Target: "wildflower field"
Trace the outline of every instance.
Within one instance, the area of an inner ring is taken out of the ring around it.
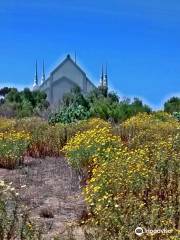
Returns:
[[[28,132],[22,131],[17,131],[13,129],[13,125],[14,123],[13,121],[9,121],[4,119],[4,122],[1,118],[0,123],[0,167],[13,168],[18,165],[23,161],[23,157],[25,153],[29,143],[30,139],[30,135]]]
[[[83,192],[89,207],[89,218],[84,221],[102,229],[101,235],[103,239],[136,239],[134,230],[138,227],[154,230],[155,229],[165,229],[170,230],[171,234],[167,234],[143,235],[143,239],[178,239],[179,219],[180,214],[179,209],[180,177],[179,179],[180,167],[180,124],[169,115],[162,113],[153,115],[141,114],[128,120],[121,125],[113,127],[105,121],[102,129],[102,121],[93,128],[78,134],[70,140],[64,148],[67,158],[72,165],[78,168],[84,168],[88,169],[88,176]]]
[[[46,122],[37,118],[31,118],[16,120],[0,119],[0,167],[9,168],[14,168],[23,163],[24,156],[42,157],[49,156],[57,157],[64,153],[68,162],[71,166],[83,173],[83,183],[82,190],[88,209],[87,215],[80,223],[94,227],[98,229],[98,233],[103,240],[116,239],[122,240],[131,239],[138,239],[134,231],[138,227],[151,230],[162,229],[169,230],[169,233],[145,234],[140,238],[145,239],[168,239],[175,240],[179,239],[180,215],[180,180],[179,176],[180,172],[180,123],[170,115],[163,113],[157,113],[149,114],[141,113],[120,124],[115,125],[100,119],[92,119],[70,124],[60,124],[50,125]]]

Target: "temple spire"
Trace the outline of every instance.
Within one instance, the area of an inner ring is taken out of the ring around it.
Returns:
[[[34,81],[33,88],[36,88],[38,85],[38,74],[37,65],[37,61],[36,59],[35,70],[35,74]]]
[[[107,65],[106,63],[105,75],[104,73],[103,83],[103,87],[108,88],[108,74],[107,69]]]
[[[104,68],[102,64],[102,70],[100,80],[100,87],[103,87],[103,83],[104,73]]]
[[[44,60],[43,61],[43,67],[42,71],[43,70],[42,74],[41,85],[45,80],[45,73]]]

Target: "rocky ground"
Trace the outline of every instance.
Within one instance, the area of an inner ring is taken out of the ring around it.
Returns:
[[[0,178],[13,183],[19,193],[22,200],[28,207],[32,209],[31,213],[38,223],[42,225],[45,239],[53,239],[52,236],[57,235],[63,236],[67,236],[68,228],[67,226],[73,225],[82,215],[86,209],[81,192],[79,182],[78,173],[69,167],[66,160],[63,157],[59,158],[50,158],[40,159],[26,158],[24,166],[14,170],[0,169]],[[76,228],[76,239],[83,239],[81,229]]]

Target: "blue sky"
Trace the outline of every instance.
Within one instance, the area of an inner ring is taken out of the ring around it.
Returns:
[[[19,0],[0,0],[0,86],[6,85],[20,87],[31,86],[34,76],[34,64],[37,57],[39,65],[39,77],[41,77],[41,70],[42,60],[44,57],[47,74],[68,52],[73,56],[76,49],[78,62],[87,72],[89,77],[96,83],[98,83],[102,64],[107,62],[108,66],[110,86],[122,96],[130,97],[135,96],[139,96],[147,103],[156,108],[160,106],[164,100],[173,95],[180,96],[180,0],[153,0],[149,1],[141,0],[90,0],[33,0],[29,1]]]

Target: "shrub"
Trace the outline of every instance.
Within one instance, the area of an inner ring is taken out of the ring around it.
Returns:
[[[23,100],[21,104],[21,110],[20,108],[17,114],[17,117],[21,118],[25,117],[29,117],[32,116],[33,112],[33,107],[30,101],[26,100]]]
[[[4,102],[6,103],[0,104],[0,117],[4,117],[11,118],[17,116],[17,108],[18,108],[17,104],[12,103],[8,103]]]
[[[178,112],[180,111],[180,98],[178,97],[172,97],[164,103],[164,111],[169,113]]]
[[[61,108],[59,112],[54,114],[51,114],[49,118],[49,122],[50,124],[61,123],[67,124],[68,123],[76,122],[80,120],[88,119],[90,117],[90,113],[89,112],[84,106],[80,105],[76,106],[72,105],[68,106],[66,106],[62,108]]]
[[[91,114],[92,116],[101,118],[105,120],[110,120],[115,123],[122,122],[127,119],[141,112],[145,112],[149,113],[152,111],[151,110],[147,105],[143,105],[142,101],[136,98],[132,102],[128,99],[119,102],[117,101],[111,101],[113,100],[109,97],[107,98],[103,98],[95,99],[93,103],[91,103],[91,109],[90,107]]]
[[[180,120],[180,112],[173,112],[172,116],[173,114],[173,118],[174,116],[179,122]]]
[[[129,119],[125,122],[121,124],[117,131],[119,131],[120,136],[125,140],[126,140],[129,145],[135,145],[137,146],[141,144],[146,145],[148,143],[155,146],[157,142],[157,141],[164,140],[164,141],[169,137],[174,136],[178,130],[179,126],[179,124],[177,120],[176,120],[170,115],[166,113],[157,113],[149,115],[145,113],[141,113],[136,116]]]
[[[61,155],[61,150],[64,145],[66,141],[66,132],[64,126],[60,124],[54,125],[56,126],[51,126],[46,123],[44,123],[37,128],[36,127],[32,133],[32,139],[30,145],[29,144],[28,155],[35,157],[55,156],[57,157]]]
[[[44,92],[40,91],[30,91],[30,89],[26,88],[22,91],[19,91],[15,88],[4,88],[0,90],[3,97],[3,101],[1,101],[0,108],[0,116],[13,117],[17,117],[21,118],[25,117],[29,117],[36,113],[37,109],[44,110],[48,108],[49,104],[46,99],[46,95]]]
[[[88,129],[92,128],[92,124],[94,127],[96,124],[100,124],[101,120],[86,120],[75,122],[76,123],[64,124],[59,123],[52,125],[50,125],[45,121],[39,118],[30,118],[18,119],[15,123],[13,127],[17,133],[18,132],[24,131],[30,133],[31,137],[30,143],[28,149],[27,154],[33,157],[58,156],[62,155],[62,149],[68,140],[72,138],[78,132],[82,132]],[[102,127],[103,123],[101,123]]]
[[[13,128],[17,131],[28,131],[31,135],[31,140],[29,146],[28,145],[27,155],[34,157],[57,156],[61,155],[60,154],[60,151],[62,147],[65,143],[65,131],[64,126],[59,124],[60,125],[52,126],[50,125],[45,121],[40,118],[34,117],[30,118],[18,119],[15,124]]]
[[[76,134],[74,138],[71,138],[63,150],[66,152],[66,156],[71,165],[77,168],[87,167],[89,163],[90,165],[95,163],[95,157],[100,153],[106,154],[106,149],[113,146],[115,147],[116,146],[118,141],[117,137],[112,135],[111,130],[110,124],[102,120],[96,120],[94,119],[89,121],[90,129],[87,130],[83,132]],[[96,125],[94,124],[96,121]],[[94,156],[93,160],[92,156]]]
[[[12,131],[8,132],[4,132],[0,133],[0,167],[11,168],[11,169],[15,167],[23,162],[23,157],[26,151],[30,141],[30,136],[29,134],[24,132],[25,131],[19,132]]]

